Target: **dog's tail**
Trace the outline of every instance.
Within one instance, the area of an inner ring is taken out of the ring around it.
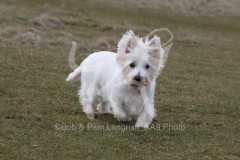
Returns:
[[[68,62],[69,60],[69,65],[74,71],[68,75],[68,78],[67,76],[66,81],[70,82],[74,82],[75,81],[80,80],[81,70],[82,70],[82,66],[81,64],[78,68],[76,63],[75,60],[75,56],[77,46],[76,48],[76,42],[74,41],[72,41],[72,47],[69,53]]]
[[[82,65],[79,66],[79,67],[75,69],[72,73],[70,73],[66,79],[66,81],[70,82],[74,82],[80,80],[80,76],[82,71]]]
[[[72,41],[72,46],[70,51],[69,54],[68,60],[70,68],[72,68],[74,71],[78,66],[75,61],[75,55],[77,47],[77,45],[75,41]]]

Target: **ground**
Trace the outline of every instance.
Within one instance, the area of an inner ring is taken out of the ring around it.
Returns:
[[[100,1],[94,0],[88,1],[68,0],[35,0],[10,0],[6,1],[0,0],[0,126],[0,159],[7,159],[233,159],[240,159],[240,118],[240,96],[240,44],[239,46],[240,32],[239,10],[240,2],[235,0],[225,1],[202,0],[194,3],[188,0],[170,1],[134,1],[125,0],[120,2],[107,0]],[[149,130],[138,130],[130,128],[134,123],[124,124],[119,122],[110,115],[101,116],[92,122],[82,111],[76,94],[80,83],[66,83],[65,78],[72,71],[68,64],[68,53],[71,47],[71,41],[75,40],[78,45],[76,59],[79,64],[91,52],[105,49],[105,41],[111,42],[112,50],[116,50],[116,44],[126,30],[131,29],[140,36],[144,36],[155,28],[170,28],[175,37],[173,47],[170,52],[167,64],[157,81],[155,104],[158,116],[154,120],[153,124]],[[113,127],[122,127],[119,130]]]

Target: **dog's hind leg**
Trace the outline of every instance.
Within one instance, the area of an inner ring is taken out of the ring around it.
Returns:
[[[100,100],[100,102],[97,106],[97,111],[98,109],[99,114],[111,114],[110,105],[109,107],[108,103],[105,102]]]
[[[94,83],[86,83],[83,81],[82,80],[81,88],[79,93],[80,99],[80,103],[82,104],[83,108],[83,112],[85,112],[89,119],[94,119],[95,115],[93,105],[95,105],[97,101],[97,97],[95,85]]]

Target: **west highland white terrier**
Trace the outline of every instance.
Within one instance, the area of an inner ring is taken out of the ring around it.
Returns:
[[[160,39],[158,36],[154,36],[151,40],[140,38],[134,34],[134,32],[130,30],[125,33],[118,44],[118,49],[117,53],[106,51],[102,51],[91,54],[82,62],[80,66],[73,71],[66,79],[66,81],[76,81],[81,80],[81,87],[79,93],[80,101],[84,111],[90,119],[94,119],[95,113],[94,106],[97,106],[97,109],[100,114],[109,113],[113,114],[119,121],[126,122],[132,120],[132,118],[136,118],[136,122],[135,127],[147,128],[151,124],[152,120],[155,115],[154,100],[154,95],[157,75],[161,67],[161,61],[164,51],[161,45]]]

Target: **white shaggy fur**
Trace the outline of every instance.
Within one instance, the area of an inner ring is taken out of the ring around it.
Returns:
[[[78,68],[73,71],[66,79],[66,81],[72,81],[81,80],[81,88],[79,92],[80,100],[84,111],[90,119],[94,119],[94,106],[96,106],[100,114],[107,113],[111,113],[120,121],[124,122],[129,121],[133,118],[137,119],[135,126],[147,128],[152,121],[155,114],[154,103],[154,95],[157,75],[161,65],[161,59],[164,53],[160,43],[160,38],[156,36],[150,40],[146,39],[142,39],[134,35],[133,31],[130,30],[124,34],[118,45],[118,52],[116,53],[105,51],[97,52],[92,54],[85,59]]]

